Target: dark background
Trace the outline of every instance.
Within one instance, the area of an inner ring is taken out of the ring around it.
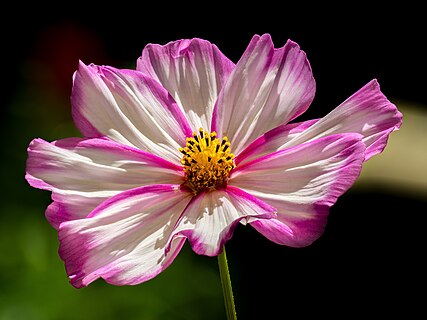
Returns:
[[[422,115],[426,112],[427,71],[426,26],[420,8],[408,4],[375,8],[364,4],[314,8],[305,3],[303,8],[277,8],[266,4],[235,9],[220,3],[207,3],[192,7],[180,3],[179,10],[166,4],[150,8],[130,7],[116,2],[114,6],[93,8],[80,7],[49,11],[56,8],[25,7],[10,12],[10,19],[2,20],[2,102],[1,113],[3,197],[0,220],[0,319],[225,319],[216,259],[198,256],[186,245],[174,263],[155,279],[134,287],[113,287],[100,280],[83,289],[74,289],[68,282],[62,262],[58,257],[56,231],[45,221],[44,211],[50,200],[48,192],[30,188],[24,180],[26,151],[29,141],[38,137],[51,141],[79,134],[71,121],[70,104],[71,78],[79,59],[87,64],[110,65],[120,68],[134,68],[143,47],[148,43],[166,43],[177,39],[199,37],[216,44],[225,55],[236,63],[254,34],[270,33],[277,48],[284,45],[288,38],[296,41],[307,54],[317,83],[316,96],[311,107],[301,119],[323,116],[372,79],[377,77],[383,92],[404,114],[402,130],[392,134],[390,144],[406,127],[404,110],[410,112],[413,104]],[[393,315],[411,319],[418,314],[425,314],[425,231],[427,195],[425,187],[410,189],[398,183],[392,187],[374,179],[351,188],[331,209],[329,221],[324,235],[311,246],[297,249],[279,246],[265,239],[250,227],[239,227],[226,246],[239,319],[286,319],[309,316],[328,317],[373,316],[382,318]],[[426,151],[425,136],[416,136],[421,157]],[[397,167],[408,167],[404,154]],[[426,164],[419,166],[420,176],[425,176]],[[425,126],[416,132],[425,133]]]

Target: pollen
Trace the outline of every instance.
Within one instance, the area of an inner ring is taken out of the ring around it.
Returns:
[[[198,132],[194,132],[192,137],[186,138],[186,147],[178,149],[183,155],[181,162],[184,167],[185,177],[186,180],[185,185],[191,189],[196,194],[202,191],[214,190],[227,184],[229,174],[235,166],[234,161],[234,154],[231,154],[230,143],[226,135],[219,140],[216,136],[216,132],[209,133],[200,128]]]

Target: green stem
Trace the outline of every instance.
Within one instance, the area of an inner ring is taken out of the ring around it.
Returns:
[[[225,305],[226,310],[227,320],[237,320],[234,301],[230,277],[226,255],[225,246],[222,247],[222,253],[218,257],[218,261],[221,281],[224,299]]]

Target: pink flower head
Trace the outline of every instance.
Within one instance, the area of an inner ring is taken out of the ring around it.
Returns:
[[[179,40],[164,45],[148,44],[143,50],[135,70],[116,69],[112,67],[80,64],[74,75],[71,100],[74,122],[85,138],[70,138],[52,142],[36,139],[29,144],[26,179],[31,186],[51,191],[53,201],[46,210],[47,220],[58,230],[60,243],[59,253],[65,264],[67,273],[73,286],[82,288],[100,277],[109,283],[117,285],[134,285],[152,278],[170,265],[187,239],[195,253],[210,256],[218,255],[238,224],[249,224],[270,240],[282,245],[301,247],[309,245],[322,234],[327,220],[328,210],[355,181],[359,175],[363,162],[382,151],[386,145],[389,134],[400,127],[403,116],[382,93],[376,80],[368,83],[323,118],[301,122],[291,122],[307,110],[315,95],[315,82],[305,54],[295,42],[289,40],[283,47],[275,50],[270,35],[253,36],[241,59],[235,65],[214,45],[202,39]]]

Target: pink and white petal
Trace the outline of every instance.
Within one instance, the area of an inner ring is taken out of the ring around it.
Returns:
[[[222,246],[230,239],[235,228],[240,221],[242,224],[260,219],[269,219],[275,216],[276,209],[268,204],[237,188],[229,186],[225,189],[223,189],[200,193],[194,198],[186,209],[174,232],[174,237],[181,236],[188,238],[193,250],[198,254],[210,256],[217,256],[222,250]]]
[[[180,185],[154,185],[137,188],[123,192],[106,201],[96,208],[87,218],[65,222],[61,224],[58,232],[60,243],[59,254],[64,261],[71,284],[78,288],[86,286],[97,279],[102,278],[110,284],[119,285],[134,285],[151,279],[170,265],[179,252],[185,241],[183,237],[171,238],[174,226],[191,199],[192,193],[180,189]]]
[[[75,124],[86,137],[95,137],[106,136],[117,142],[144,150],[171,161],[179,161],[181,156],[178,150],[185,142],[186,136],[190,136],[192,132],[184,115],[176,103],[166,90],[156,81],[140,72],[132,70],[121,70],[110,67],[97,66],[92,64],[88,66],[80,62],[79,67],[74,76],[71,99]]]
[[[239,154],[248,144],[266,132],[295,118],[307,110],[314,97],[315,91],[315,83],[310,66],[305,54],[296,43],[288,40],[284,47],[275,49],[270,36],[266,34],[260,37],[254,36],[244,54],[237,64],[220,94],[214,110],[212,125],[212,130],[220,134],[226,134],[230,140],[235,154]]]
[[[56,229],[62,221],[77,219],[87,216],[99,203],[122,191],[145,185],[158,184],[180,184],[183,180],[183,175],[181,167],[151,154],[132,147],[123,145],[110,140],[97,138],[92,139],[70,138],[49,143],[41,139],[33,139],[28,148],[28,157],[26,167],[27,171],[26,178],[31,186],[38,188],[52,191],[54,203],[49,206],[46,212],[46,217]]]
[[[189,122],[192,129],[196,131],[201,127],[206,130],[210,129],[211,121],[214,105],[219,93],[234,67],[234,63],[229,60],[215,45],[205,40],[194,38],[170,42],[165,45],[149,44],[143,49],[141,57],[137,60],[137,70],[145,73],[158,81],[169,91],[185,114]]]
[[[236,166],[238,166],[255,159],[278,151],[283,144],[299,135],[318,121],[318,119],[315,119],[302,122],[281,125],[273,129],[259,137],[251,143],[241,152],[236,156],[235,161]]]
[[[333,134],[348,132],[358,133],[363,135],[363,141],[366,145],[365,158],[365,162],[373,156],[382,152],[387,143],[390,133],[400,128],[402,121],[402,115],[397,109],[395,105],[389,101],[381,91],[378,82],[374,79],[368,83],[336,108],[305,131],[289,140],[285,141],[278,149],[282,149]]]
[[[364,158],[365,144],[361,141],[362,135],[347,133],[328,136],[265,156],[237,167],[230,177],[230,184],[243,190],[263,201],[277,208],[277,218],[269,222],[253,222],[252,225],[269,239],[280,244],[296,247],[306,246],[310,244],[322,234],[325,225],[329,207],[335,203],[338,197],[348,190],[359,176]]]
[[[73,190],[67,190],[53,189],[51,197],[52,198],[52,202],[47,208],[45,212],[45,216],[49,223],[56,229],[58,229],[61,223],[67,221],[85,218],[91,211],[104,201],[121,192],[122,191],[105,191],[85,192],[81,192]]]

